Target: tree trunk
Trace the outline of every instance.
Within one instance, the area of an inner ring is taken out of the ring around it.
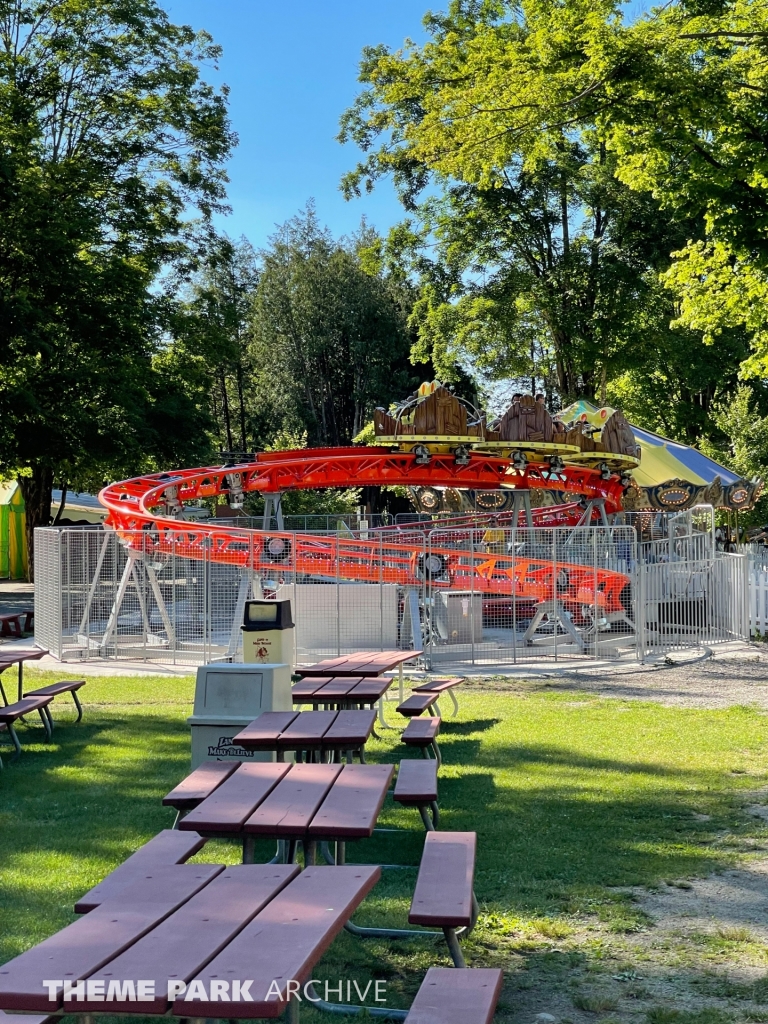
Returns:
[[[34,528],[50,525],[53,481],[53,468],[36,463],[32,468],[32,474],[28,476],[21,476],[17,478],[25,504],[25,519],[28,550],[28,580],[34,583]]]
[[[237,382],[239,409],[241,440],[241,449],[244,454],[248,451],[246,425],[246,418],[244,400],[243,375],[243,370],[242,363],[238,361],[237,372]]]
[[[62,517],[65,508],[68,489],[68,484],[66,480],[62,482],[62,495],[61,500],[52,524],[54,526],[58,525]]]
[[[234,446],[232,437],[230,411],[226,387],[226,380],[223,367],[220,372],[220,381],[222,396],[222,406],[226,439],[227,451],[232,451]]]

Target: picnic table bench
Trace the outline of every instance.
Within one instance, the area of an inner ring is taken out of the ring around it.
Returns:
[[[464,934],[471,932],[477,920],[479,908],[474,893],[474,879],[476,844],[476,834],[472,832],[432,832],[427,833],[409,916],[409,923],[439,927],[443,930],[455,967],[466,967],[458,940],[457,930],[461,928]]]
[[[411,718],[420,716],[424,711],[429,710],[431,714],[438,698],[438,694],[428,693],[414,693],[402,703],[398,705],[396,711],[405,717]]]
[[[356,710],[352,711],[265,712],[234,737],[232,742],[246,750],[261,751],[276,751],[277,761],[283,761],[287,751],[294,751],[299,757],[304,756],[308,760],[321,760],[328,756],[339,762],[344,752],[350,762],[356,752],[364,762],[364,747],[373,730],[376,712]]]
[[[200,765],[176,787],[165,796],[162,801],[163,806],[170,806],[176,809],[177,815],[172,829],[177,829],[178,822],[184,814],[196,807],[236,770],[240,762],[236,761],[207,761]]]
[[[47,711],[47,706],[53,700],[53,696],[28,696],[13,704],[0,708],[0,733],[7,731],[15,748],[15,753],[12,759],[13,762],[20,756],[22,749],[14,724],[25,715],[37,711],[43,724],[47,741],[51,741],[51,728]],[[0,768],[4,767],[1,757],[0,759]]]
[[[79,699],[77,691],[83,687],[86,681],[83,679],[76,680],[61,680],[37,689],[27,692],[24,697],[49,696],[54,697],[59,696],[65,693],[71,693],[76,708],[78,712],[76,722],[82,721],[83,709]],[[49,723],[53,729],[53,721],[48,710]]]
[[[406,1024],[488,1024],[492,1021],[503,983],[503,974],[501,970],[488,968],[465,969],[449,968],[429,968],[406,1018]]]
[[[79,914],[88,913],[120,893],[127,885],[140,881],[149,870],[160,867],[181,865],[201,849],[208,840],[203,837],[173,830],[163,830],[137,850],[93,888],[78,900],[74,907],[74,912]]]
[[[451,677],[432,680],[430,682],[414,688],[411,696],[399,704],[397,711],[405,717],[415,717],[428,710],[432,714],[440,715],[438,700],[446,692],[451,696],[454,707],[454,718],[458,711],[458,702],[454,694],[453,690],[463,682],[463,677]]]
[[[21,638],[24,632],[31,632],[32,630],[34,615],[34,611],[30,609],[26,609],[18,612],[12,612],[0,614],[0,636],[17,638]],[[22,617],[25,621],[22,627]]]
[[[432,750],[438,767],[441,763],[441,754],[437,742],[441,721],[438,716],[422,718],[418,717],[411,718],[406,728],[401,735],[401,741],[407,745],[418,747],[424,758],[429,757],[428,750]]]
[[[406,806],[417,806],[427,831],[435,830],[439,822],[438,789],[437,771],[438,765],[435,759],[427,760],[401,760],[393,793],[393,800]]]
[[[408,920],[410,924],[425,925],[441,929],[456,967],[467,967],[457,938],[462,935],[468,935],[474,928],[480,911],[474,892],[476,834],[472,832],[444,832],[428,831],[426,837]],[[435,937],[435,931],[361,927],[350,921],[345,927],[353,934],[361,938],[372,937],[410,938]]]
[[[453,677],[438,677],[431,679],[424,683],[413,688],[414,694],[423,694],[430,693],[436,695],[436,700],[433,702],[438,714],[441,714],[437,705],[437,698],[446,693],[451,697],[453,708],[453,716],[455,717],[459,709],[458,701],[453,691],[465,681],[464,677],[451,676]]]

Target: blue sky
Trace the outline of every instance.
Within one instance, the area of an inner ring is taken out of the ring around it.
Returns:
[[[231,214],[219,223],[232,238],[244,234],[257,248],[264,245],[276,226],[291,217],[313,196],[320,219],[337,235],[354,231],[363,215],[382,232],[404,215],[389,184],[381,184],[373,195],[346,203],[338,189],[340,176],[357,162],[359,154],[355,147],[342,147],[335,139],[340,115],[358,93],[357,70],[362,47],[382,42],[398,48],[407,36],[419,42],[424,38],[421,20],[427,9],[441,10],[445,4],[423,0],[275,0],[164,0],[172,21],[207,29],[224,50],[219,73],[206,75],[212,81],[225,82],[230,88],[230,115],[240,142],[229,164]]]

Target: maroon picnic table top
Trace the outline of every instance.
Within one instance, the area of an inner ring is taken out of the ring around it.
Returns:
[[[285,751],[296,750],[340,751],[361,749],[372,733],[376,713],[366,710],[355,711],[265,712],[234,737],[232,742],[246,750],[263,751],[277,751],[278,761],[284,757]]]
[[[47,649],[23,650],[4,645],[0,649],[0,677],[7,668],[18,664],[18,701],[23,698],[23,665],[26,660],[38,660],[49,653]],[[8,703],[0,678],[0,693],[6,705]]]
[[[261,836],[276,839],[296,839],[333,838],[341,841],[371,836],[394,773],[394,765],[364,764],[296,764],[260,762],[243,764],[180,822],[179,829],[209,836],[225,835],[246,837]]]
[[[379,676],[325,677],[319,676],[305,677],[292,687],[292,699],[295,704],[367,704],[372,705],[384,695],[394,681],[390,676]]]
[[[175,865],[158,877],[135,882],[80,919],[3,965],[0,975],[0,1010],[53,1013],[62,1007],[66,1013],[81,1014],[95,1011],[147,1015],[171,1014],[176,1017],[275,1018],[284,1013],[288,980],[309,978],[315,966],[382,874],[378,866],[309,867],[301,873],[296,865],[216,865]]]
[[[308,676],[378,676],[422,654],[421,650],[404,651],[400,650],[378,652],[362,652],[325,660],[310,666],[296,668],[295,673],[303,677]]]

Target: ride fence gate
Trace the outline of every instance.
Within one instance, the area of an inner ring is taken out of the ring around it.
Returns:
[[[698,535],[640,545],[631,526],[504,530],[489,534],[487,525],[427,531],[413,523],[396,530],[312,534],[238,531],[227,557],[210,550],[186,558],[182,548],[162,547],[150,531],[120,534],[100,528],[44,528],[36,531],[35,640],[60,660],[123,659],[194,665],[218,659],[240,659],[244,602],[250,597],[289,597],[293,602],[297,663],[362,650],[421,649],[423,666],[438,671],[476,667],[486,670],[535,661],[585,659],[646,659],[669,651],[748,638],[755,605],[754,565],[746,554],[721,554]]]

